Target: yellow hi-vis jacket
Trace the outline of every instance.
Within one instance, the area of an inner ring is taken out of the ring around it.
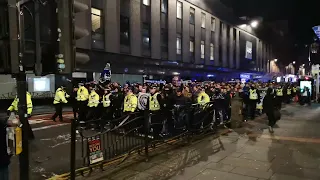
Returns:
[[[31,115],[33,109],[32,98],[30,93],[28,92],[26,93],[27,109],[27,114],[30,115]],[[18,112],[18,108],[19,98],[16,96],[10,107],[6,110],[10,111],[14,111]]]
[[[257,100],[258,98],[257,90],[255,89],[250,89],[249,92],[249,99],[252,100]]]
[[[137,107],[138,101],[137,97],[133,94],[129,94],[125,96],[124,103],[124,107],[123,112],[133,112],[135,111]]]
[[[205,104],[210,102],[210,98],[208,94],[207,94],[203,91],[199,93],[197,99],[197,103],[200,104]]]
[[[149,97],[149,110],[151,111],[155,111],[160,110],[160,103],[158,101],[157,97],[159,93],[155,93],[155,94]]]
[[[291,95],[292,93],[292,91],[289,87],[287,90],[287,95]]]
[[[66,97],[70,96],[61,88],[59,88],[56,90],[55,97],[53,103],[54,104],[67,103],[68,101],[67,102]]]
[[[295,87],[293,87],[293,92],[296,93],[297,92],[297,88]]]
[[[93,90],[92,90],[89,96],[88,105],[88,107],[98,107],[98,106],[100,102],[99,103],[100,98],[98,94]]]
[[[276,89],[276,96],[283,96],[283,89]]]
[[[102,101],[103,107],[106,107],[104,108],[109,107],[110,107],[111,103],[110,98],[111,93],[103,95],[103,97]]]
[[[78,89],[77,94],[77,101],[87,101],[89,97],[89,93],[87,88],[83,86],[82,86]]]

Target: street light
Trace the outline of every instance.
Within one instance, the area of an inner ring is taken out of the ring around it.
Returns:
[[[274,62],[277,62],[278,60],[279,59],[274,59]]]
[[[254,20],[256,21],[252,21],[250,25],[251,25],[252,28],[256,28],[258,25],[258,21]]]
[[[294,64],[297,62],[293,61],[293,65]]]

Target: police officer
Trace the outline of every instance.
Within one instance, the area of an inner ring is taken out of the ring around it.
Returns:
[[[98,107],[100,102],[100,98],[98,94],[96,93],[96,89],[95,85],[90,85],[89,88],[90,92],[87,106],[88,106],[89,111],[87,116],[87,120],[89,120],[96,119],[98,116]]]
[[[252,84],[249,90],[249,100],[248,104],[249,108],[249,118],[250,116],[252,120],[255,118],[256,106],[259,101],[260,103],[260,96],[259,92],[256,88],[254,84]]]
[[[28,91],[26,94],[27,111],[28,117],[31,117],[32,112],[33,108],[32,99],[31,95]],[[19,97],[18,99],[17,95],[14,100],[8,109],[9,112],[18,112]],[[28,136],[30,140],[33,140],[35,138],[31,127],[29,123],[26,124],[28,131]]]
[[[81,123],[85,123],[87,111],[87,106],[89,95],[88,89],[84,86],[84,83],[79,83],[79,88],[77,92],[78,109],[79,110],[78,114],[78,118],[80,122]]]
[[[151,114],[152,114],[151,119],[151,127],[153,131],[153,134],[156,139],[158,138],[160,133],[162,129],[162,125],[161,112],[162,106],[161,102],[162,100],[161,96],[157,91],[157,86],[153,85],[150,90],[150,95],[148,103],[148,108]]]
[[[55,107],[55,113],[52,117],[51,119],[54,121],[56,121],[56,119],[59,115],[59,119],[61,123],[63,121],[62,112],[63,104],[67,104],[65,103],[69,102],[65,99],[69,97],[70,96],[66,93],[65,89],[65,85],[64,87],[63,85],[57,89],[55,95],[53,103]]]
[[[283,90],[280,84],[275,91],[276,91],[276,97],[275,101],[276,99],[276,104],[277,108],[281,109],[283,100]]]
[[[102,112],[103,112],[102,117],[103,124],[101,125],[104,125],[104,122],[107,120],[108,121],[112,120],[113,116],[112,118],[111,100],[111,98],[112,92],[111,94],[111,89],[107,88],[105,88],[104,91],[104,95],[102,97],[102,107],[103,105]]]
[[[286,103],[289,104],[290,104],[292,96],[292,88],[290,84],[287,88],[286,97]]]
[[[127,92],[125,97],[124,100],[124,105],[123,112],[126,114],[128,114],[136,111],[137,106],[138,102],[137,98],[133,93],[134,87],[131,87],[131,86],[127,88]]]
[[[209,96],[205,91],[204,87],[199,86],[198,88],[199,92],[197,96],[197,104],[204,105],[205,105],[205,104],[210,102],[210,98]]]
[[[26,94],[27,108],[27,112],[28,116],[31,116],[33,108],[32,99],[31,95],[28,91]],[[16,96],[14,100],[10,106],[7,110],[10,112],[18,112],[18,108],[19,98]]]

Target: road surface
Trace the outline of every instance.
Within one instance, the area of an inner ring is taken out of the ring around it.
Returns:
[[[248,180],[255,179],[269,179],[275,177],[272,179],[284,180],[287,178],[275,178],[278,177],[288,177],[312,179],[320,179],[320,175],[313,174],[314,170],[320,171],[320,130],[320,107],[316,105],[309,107],[302,107],[298,105],[292,105],[285,107],[282,111],[282,118],[276,125],[274,136],[270,136],[269,132],[266,129],[266,121],[264,117],[248,123],[244,128],[235,130],[230,137],[234,137],[243,141],[241,148],[248,145],[252,149],[256,147],[263,150],[260,151],[267,154],[260,154],[257,152],[252,155],[248,152],[243,152],[236,148],[227,140],[223,140],[227,142],[224,146],[225,151],[229,152],[234,151],[232,156],[224,156],[228,159],[220,159],[223,163],[231,167],[238,168],[234,171],[241,171],[230,174],[239,174],[236,176],[230,175],[211,169],[208,173],[215,173],[229,177],[240,178],[244,176],[242,171],[248,172]],[[48,178],[57,174],[61,174],[69,171],[70,147],[70,126],[69,122],[72,117],[71,113],[65,113],[64,118],[66,122],[53,122],[49,119],[51,114],[34,116],[30,121],[35,134],[36,138],[30,145],[30,171],[32,180],[39,180]],[[267,161],[269,166],[266,171],[273,171],[268,173],[268,178],[257,178],[253,176],[255,167],[243,168],[240,162],[245,161],[245,159],[249,159],[253,161]],[[13,157],[10,169],[11,179],[18,179],[18,169],[17,158]],[[80,137],[78,134],[76,153],[78,168],[82,166]],[[198,169],[196,174],[190,175],[186,175],[185,179],[192,178],[202,180],[208,178],[206,174],[200,174],[207,169],[202,170]],[[140,173],[147,174],[148,177],[155,175],[151,173],[134,168],[132,168],[133,176]],[[291,157],[284,156],[282,151],[292,153],[299,151],[299,157]],[[278,143],[280,148],[283,144],[291,149],[278,149]],[[209,160],[204,160],[208,165],[210,158],[215,159],[215,155],[210,155]],[[175,174],[171,179],[179,179],[178,174]],[[281,153],[277,159],[273,158],[279,153]],[[107,176],[111,179],[118,179],[116,174],[114,178]],[[236,153],[240,157],[233,157]],[[286,161],[288,166],[281,166],[282,164],[286,165]],[[270,162],[276,159],[275,163]],[[206,152],[202,151],[200,152],[206,154]],[[299,169],[290,169],[290,167]],[[175,162],[171,159],[170,162]],[[304,173],[301,173],[301,168]],[[197,147],[191,147],[196,149]]]

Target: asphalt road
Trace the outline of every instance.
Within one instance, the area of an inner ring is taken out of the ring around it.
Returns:
[[[48,114],[33,116],[30,120],[36,138],[30,145],[30,172],[32,180],[40,180],[49,178],[57,174],[61,174],[69,171],[70,163],[70,132],[71,128],[69,123],[72,116],[70,113],[65,113],[64,116],[65,122],[54,122],[49,119],[52,114]],[[319,121],[320,113],[320,106],[302,107],[298,105],[286,106],[282,111],[281,130],[277,132],[279,136],[301,138],[308,138],[310,139],[320,137],[320,119]],[[81,156],[82,150],[81,137],[77,134],[76,147],[76,162],[77,168],[83,167],[83,159]],[[13,157],[10,169],[10,179],[14,180],[18,179],[19,170],[17,157]],[[118,136],[109,136],[110,138],[103,139],[104,142],[116,141]],[[123,147],[122,142],[118,142],[119,146],[111,148],[119,148]],[[137,139],[131,139],[131,141],[137,141]],[[134,144],[129,145],[134,147]]]

